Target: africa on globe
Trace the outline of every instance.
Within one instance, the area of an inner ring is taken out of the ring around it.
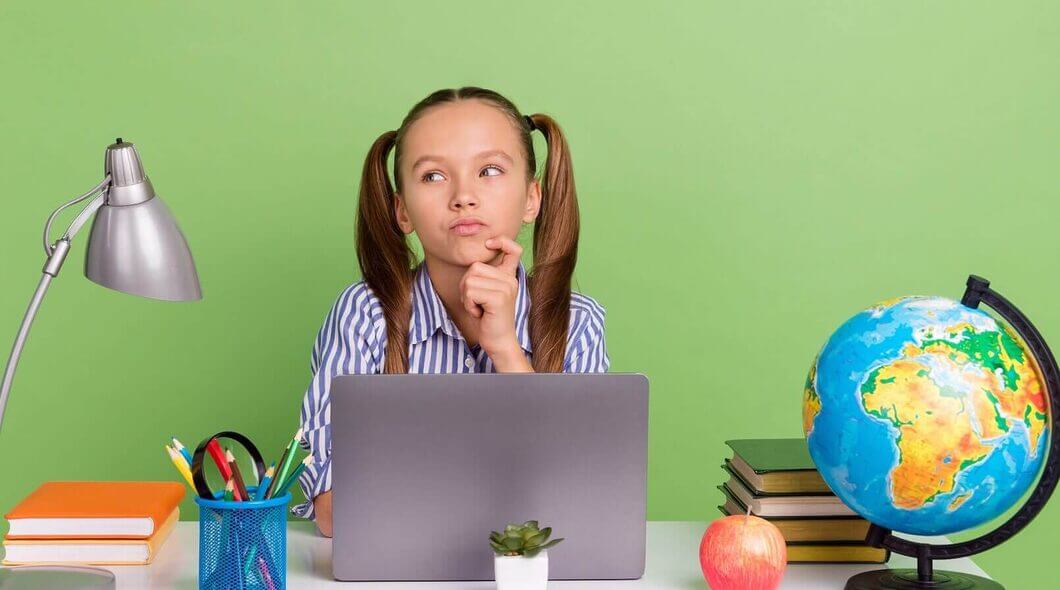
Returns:
[[[1014,331],[987,313],[946,298],[913,296],[883,301],[851,317],[826,341],[810,369],[803,394],[803,424],[811,455],[823,478],[844,503],[873,523],[897,531],[914,534],[939,535],[968,529],[992,520],[1014,504],[1028,491],[1043,463],[1049,434],[1049,409],[1041,373],[1026,345]]]

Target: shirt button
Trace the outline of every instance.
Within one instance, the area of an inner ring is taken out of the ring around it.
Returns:
[[[470,356],[465,359],[464,363],[466,367],[471,368],[474,364],[474,359]]]

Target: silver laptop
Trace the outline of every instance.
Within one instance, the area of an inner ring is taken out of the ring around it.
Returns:
[[[553,528],[552,538],[566,539],[548,550],[550,579],[636,579],[643,575],[645,565],[648,380],[642,374],[467,374],[353,375],[336,377],[331,384],[333,507],[333,576],[343,581],[390,581],[493,580],[493,554],[488,542],[490,531],[501,531],[506,524],[536,520]]]

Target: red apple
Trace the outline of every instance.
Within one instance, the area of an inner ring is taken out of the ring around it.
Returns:
[[[769,522],[753,515],[732,515],[715,520],[706,530],[702,538],[699,551],[701,567],[711,590],[775,590],[782,580],[786,566],[787,556],[785,540],[779,530]]]

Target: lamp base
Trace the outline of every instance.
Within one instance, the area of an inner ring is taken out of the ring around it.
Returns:
[[[913,569],[891,569],[889,570],[876,570],[856,575],[850,578],[845,586],[845,590],[1004,590],[1003,586],[994,581],[979,576],[957,572],[943,571],[935,571],[931,582],[923,582],[919,580],[917,570]]]
[[[106,569],[91,567],[67,566],[13,566],[0,569],[0,590],[35,590],[47,588],[61,588],[65,590],[112,590],[116,588],[115,574]]]

